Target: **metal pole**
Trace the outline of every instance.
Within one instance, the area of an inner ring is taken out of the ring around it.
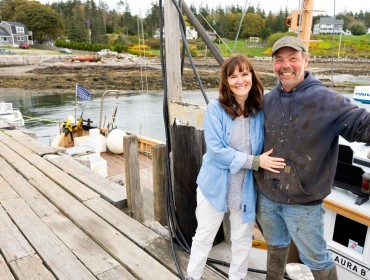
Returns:
[[[206,31],[202,26],[186,4],[185,2],[182,2],[182,9],[190,23],[192,24],[199,35],[205,43],[213,55],[220,66],[223,64],[224,60],[222,56],[218,50],[210,39]]]

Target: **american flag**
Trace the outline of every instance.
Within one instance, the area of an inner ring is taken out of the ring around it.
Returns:
[[[78,99],[83,100],[88,100],[88,101],[92,100],[92,93],[86,89],[82,86],[77,84],[76,87],[76,95]]]

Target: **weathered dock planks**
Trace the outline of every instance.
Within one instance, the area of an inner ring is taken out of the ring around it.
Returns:
[[[1,279],[162,279],[179,279],[173,258],[169,241],[152,231],[117,208],[126,200],[121,188],[121,198],[116,191],[117,185],[101,177],[98,181],[91,179],[82,165],[70,166],[67,158],[54,157],[55,151],[36,141],[32,141],[18,131],[0,133],[0,248],[1,252],[0,265]],[[182,270],[185,272],[189,254],[177,248],[176,250]],[[226,279],[212,269],[207,267],[203,279]],[[100,183],[109,190],[99,190]]]

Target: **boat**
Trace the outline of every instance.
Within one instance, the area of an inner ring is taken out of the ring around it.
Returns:
[[[113,111],[110,122],[104,127],[103,125],[104,99],[107,94],[118,92],[115,90],[108,90],[103,93],[101,100],[99,127],[95,126],[90,118],[84,119],[82,114],[77,120],[72,116],[68,116],[66,120],[63,124],[58,135],[56,135],[51,144],[52,147],[76,159],[104,177],[122,177],[124,164],[123,155],[124,150],[123,143],[125,135],[132,135],[132,133],[118,129],[115,123],[117,108]],[[152,158],[152,147],[163,143],[164,142],[140,135],[136,135],[138,140],[138,152],[142,155],[148,158]]]
[[[331,194],[324,201],[325,214],[324,237],[332,257],[337,267],[339,280],[352,279],[350,280],[370,279],[370,209],[369,194],[370,172],[370,147],[362,143],[348,143],[341,138],[338,165],[334,183]],[[170,68],[179,63],[179,54],[177,48],[171,48],[179,43],[175,40],[166,35],[177,30],[170,29],[176,24],[166,24],[165,42],[171,47],[166,53],[167,60],[172,62],[166,66],[171,75],[171,81],[167,83],[168,90],[173,95],[171,100],[181,100],[181,94],[177,93],[181,87],[180,78],[177,84],[173,77],[177,77],[174,69]],[[307,267],[301,265],[298,252],[293,243],[288,258],[287,272],[291,278],[294,274],[296,279],[312,279],[311,273]],[[313,0],[305,0],[301,12],[297,11],[296,16],[301,15],[304,27],[296,29],[307,47],[310,41],[313,7]],[[186,4],[182,2],[182,12],[186,15],[187,19],[195,28],[216,60],[221,64],[223,59],[207,36],[205,32],[190,11]],[[183,176],[180,178],[187,183],[176,182],[176,177],[180,176],[181,171],[174,175],[174,195],[182,197],[176,201],[179,208],[190,210],[182,205],[180,199],[190,204],[195,195],[189,195],[183,192],[181,188],[186,188],[188,193],[193,183]],[[250,268],[261,268],[253,265],[266,261],[266,244],[262,241],[254,240],[250,260]],[[183,122],[184,126],[193,126],[197,130],[203,129],[199,123],[200,110],[195,105],[192,111],[186,104],[188,113]],[[170,131],[179,130],[178,125],[181,121],[181,114],[177,108],[173,109],[174,102],[169,103],[170,118],[168,122],[172,125]],[[361,98],[361,102],[370,102],[370,87],[355,87],[356,99]],[[199,151],[195,148],[192,149],[182,142],[181,148],[186,148],[187,153],[192,153],[194,157],[186,164],[194,164],[196,155]],[[224,254],[212,252],[220,245],[214,245],[209,257],[224,257]],[[176,146],[173,152],[173,165],[175,169],[182,162],[176,162]],[[186,219],[187,224],[180,221],[180,228],[184,228],[186,236],[186,227],[189,228],[189,218]],[[174,8],[165,4],[165,14],[167,8],[169,14],[174,13]],[[181,141],[176,137],[171,134],[171,142]],[[227,238],[228,230],[224,223],[225,241]],[[178,213],[180,220],[189,214]],[[188,159],[187,155],[183,154],[180,160]],[[170,113],[177,112],[176,118]],[[196,140],[190,144],[201,142]],[[253,275],[247,277],[254,280]],[[164,20],[169,20],[167,15]],[[180,133],[179,137],[185,137]],[[229,250],[222,247],[224,251]],[[223,269],[226,273],[228,269]]]
[[[367,144],[361,143],[350,143],[340,137],[340,142],[337,169],[331,194],[325,198],[324,203],[325,212],[324,219],[324,230],[327,246],[336,265],[339,279],[370,279],[370,257],[369,253],[370,247],[370,208],[369,193],[370,171],[370,148]]]
[[[22,114],[18,108],[13,108],[13,104],[11,103],[1,102],[0,105],[0,120],[4,125],[13,127],[17,128],[21,128],[24,127],[24,120]]]
[[[68,61],[73,62],[86,62],[84,61],[93,62],[100,61],[100,57],[95,55],[87,55],[85,56],[73,57],[68,60]]]
[[[355,101],[357,101],[366,104],[370,104],[370,86],[356,86],[354,89],[353,97]]]

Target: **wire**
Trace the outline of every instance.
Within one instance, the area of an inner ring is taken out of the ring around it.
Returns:
[[[163,113],[166,142],[166,174],[165,203],[167,225],[169,230],[171,248],[176,268],[181,279],[185,279],[176,254],[175,241],[184,250],[190,254],[190,247],[185,238],[182,232],[176,216],[176,213],[174,205],[174,198],[172,188],[172,183],[170,159],[171,148],[170,127],[169,129],[170,123],[168,108],[168,97],[167,78],[166,59],[163,48],[163,28],[164,26],[163,21],[162,0],[159,0],[160,14],[160,51],[162,74],[162,80],[164,92],[163,99]],[[183,73],[183,69],[184,51],[186,51],[190,62],[206,103],[209,102],[194,64],[192,58],[186,39],[186,26],[180,9],[182,0],[179,0],[180,5],[176,5],[175,0],[171,0],[176,8],[179,15],[180,25],[180,30],[183,42],[181,73]],[[214,259],[208,258],[207,263],[227,277],[226,273],[211,264],[220,264],[225,266],[229,266],[229,263]],[[266,274],[266,271],[249,268],[248,271]],[[257,220],[256,222],[260,229],[261,228]]]
[[[23,115],[23,118],[27,118],[28,119],[41,121],[45,122],[58,123],[64,123],[60,121],[46,119],[35,117],[27,116]]]
[[[182,23],[182,28],[180,28],[180,30],[182,38],[183,45],[185,48],[191,65],[195,75],[197,81],[203,96],[207,105],[209,102],[209,101],[202,83],[200,79],[200,77],[197,71],[194,63],[192,59],[192,55],[191,55],[189,47],[187,43],[186,36],[184,30],[185,29],[186,31],[186,25],[184,19],[183,19],[181,11],[179,7],[175,2],[175,0],[172,0],[173,3],[177,10],[179,14],[179,18],[181,23]],[[180,4],[182,0],[179,0]]]
[[[335,0],[334,0],[333,7],[333,25],[332,42],[332,61],[331,78],[331,87],[332,91],[334,87],[334,42],[335,38],[334,38],[336,22],[336,14],[335,7],[336,5]]]
[[[169,234],[172,254],[173,254],[175,265],[181,279],[185,279],[181,269],[176,253],[174,241],[174,235],[175,229],[173,226],[175,217],[171,214],[173,206],[173,203],[171,198],[172,188],[172,183],[170,163],[171,141],[170,142],[169,123],[168,101],[167,99],[168,95],[167,86],[166,63],[166,59],[164,55],[163,46],[163,26],[164,28],[163,19],[162,4],[162,0],[159,0],[160,14],[160,55],[161,59],[162,79],[163,86],[164,90],[163,105],[163,114],[165,131],[166,143],[166,175],[167,177],[165,191],[165,204],[167,225],[169,229]]]
[[[242,25],[243,20],[245,16],[247,10],[247,6],[248,0],[246,0],[245,4],[244,9],[242,12],[242,15],[240,20],[238,29],[237,34],[235,39],[233,48],[232,53],[236,52],[235,51],[236,46],[237,42],[240,32]]]

